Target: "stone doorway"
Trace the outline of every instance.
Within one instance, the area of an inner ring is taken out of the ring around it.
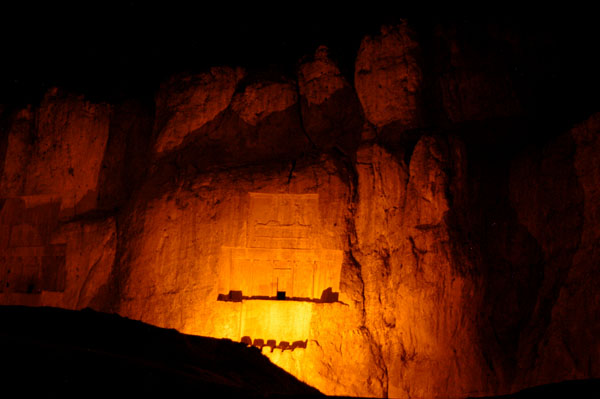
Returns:
[[[292,268],[273,268],[273,286],[275,289],[275,291],[272,295],[278,299],[284,299],[287,297],[293,297],[292,288]]]

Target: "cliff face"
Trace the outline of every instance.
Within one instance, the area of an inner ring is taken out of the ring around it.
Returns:
[[[518,376],[517,382],[524,386],[538,379],[544,382],[562,379],[581,379],[585,375],[597,373],[598,366],[593,359],[598,357],[598,346],[593,344],[592,336],[598,332],[598,326],[590,317],[598,308],[598,270],[592,263],[597,261],[598,234],[596,221],[598,217],[598,129],[600,125],[599,115],[595,114],[585,122],[577,125],[565,135],[550,143],[531,159],[521,159],[511,168],[510,181],[511,202],[515,207],[519,221],[533,237],[541,248],[541,261],[540,271],[544,276],[539,283],[538,296],[532,304],[532,316],[526,323],[526,328],[519,341],[519,368],[535,370],[530,374]],[[555,367],[558,363],[565,367]],[[583,321],[574,323],[575,319]]]
[[[530,99],[505,60],[491,51],[499,48],[517,58],[523,51],[513,38],[490,32],[491,50],[482,50],[454,28],[440,27],[426,35],[404,23],[364,38],[357,53],[353,85],[342,73],[324,46],[299,62],[296,77],[217,66],[202,74],[173,76],[159,87],[153,105],[135,101],[115,104],[97,103],[53,89],[39,105],[15,111],[3,107],[0,161],[0,303],[73,308],[90,307],[188,333],[235,340],[259,346],[273,362],[326,394],[389,397],[442,397],[503,393],[533,385],[572,379],[600,377],[598,337],[600,206],[600,116],[596,115],[543,141],[519,142],[515,137],[537,127],[524,119]]]

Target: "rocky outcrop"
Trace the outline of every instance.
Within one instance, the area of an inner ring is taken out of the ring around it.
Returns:
[[[248,163],[262,162],[283,157],[294,158],[310,147],[302,126],[298,108],[297,83],[276,73],[266,74],[250,74],[243,79],[245,73],[240,69],[222,68],[212,69],[210,74],[206,73],[198,76],[185,76],[172,79],[161,87],[156,102],[155,142],[154,146],[155,158],[162,158],[168,162],[175,160],[182,165],[192,165],[202,170],[219,165],[233,166]],[[197,157],[198,153],[211,154],[204,157]]]
[[[48,92],[37,110],[27,109],[17,113],[8,135],[8,144],[1,187],[0,197],[26,195],[30,196],[43,195],[59,198],[61,202],[61,216],[70,217],[96,208],[98,192],[98,179],[109,133],[110,106],[106,104],[94,104],[78,97],[62,93],[56,88]]]
[[[302,127],[298,107],[297,83],[284,77],[275,76],[250,78],[243,84],[241,90],[236,93],[232,101],[229,127],[220,132],[227,132],[223,138],[228,145],[232,142],[237,148],[230,149],[232,156],[254,161],[262,159],[271,159],[289,156],[294,157],[308,147],[307,139]]]
[[[511,201],[517,212],[519,219],[540,245],[543,256],[543,267],[539,289],[533,313],[519,342],[520,354],[518,367],[522,370],[515,380],[515,389],[537,384],[572,379],[590,378],[598,375],[598,365],[592,360],[598,357],[598,349],[594,338],[599,328],[592,315],[597,312],[599,303],[597,266],[599,257],[597,244],[600,237],[597,231],[599,200],[597,183],[600,172],[597,152],[600,141],[600,120],[598,113],[547,145],[536,157],[528,155],[515,164],[511,172]]]
[[[2,241],[0,252],[0,294],[3,303],[54,306],[70,309],[78,309],[86,307],[106,308],[105,303],[97,298],[109,280],[115,258],[117,229],[115,219],[109,215],[103,214],[90,218],[86,216],[98,212],[104,179],[115,180],[106,166],[105,158],[110,132],[112,105],[91,103],[83,98],[52,88],[37,107],[30,107],[11,113],[5,134],[6,149],[0,181],[0,234]],[[123,201],[122,187],[111,192]],[[124,153],[112,160],[118,164],[126,157]]]
[[[232,110],[246,123],[252,126],[256,126],[262,121],[274,113],[283,111],[293,106],[297,103],[297,96],[295,88],[290,82],[258,82],[247,85],[242,92],[237,93],[232,102]]]
[[[113,105],[109,128],[109,138],[107,142],[98,179],[98,208],[107,212],[124,206],[138,185],[142,182],[147,172],[152,153],[150,148],[153,119],[152,106],[144,102],[130,100]]]
[[[379,129],[394,122],[401,131],[422,126],[420,111],[421,100],[420,95],[423,77],[420,59],[420,46],[412,29],[405,23],[395,26],[383,26],[379,35],[365,37],[362,42],[356,59],[355,70],[355,88],[368,121]]]
[[[118,313],[161,326],[168,326],[194,334],[240,339],[239,303],[220,301],[219,281],[228,278],[230,265],[223,264],[224,253],[230,248],[242,248],[250,257],[254,233],[250,223],[253,206],[250,193],[258,193],[269,198],[286,200],[290,195],[309,195],[318,198],[319,239],[312,247],[339,250],[347,250],[346,223],[349,214],[350,190],[344,165],[325,157],[308,163],[299,163],[292,169],[258,167],[202,174],[158,190],[152,181],[148,182],[146,194],[140,196],[124,222],[125,228],[121,237],[122,247],[117,279],[121,282]],[[359,312],[352,300],[349,306],[344,289],[339,293],[342,303],[308,303],[292,316],[294,320],[306,319],[308,333],[303,339],[308,340],[306,348],[283,352],[279,349],[264,354],[299,378],[329,393],[353,392],[364,395],[379,395],[383,393],[377,379],[365,387],[364,376],[355,373],[358,366],[367,374],[375,360],[368,334],[361,328]],[[302,259],[305,253],[312,254],[310,249],[290,249],[284,244],[277,244],[273,249],[257,249],[266,256],[265,263],[274,261],[279,256],[293,255]],[[339,271],[353,266],[340,259],[341,263],[332,265]],[[148,192],[153,192],[156,196],[149,201]],[[253,306],[261,306],[269,302],[259,301]],[[338,335],[341,330],[345,331],[342,338]],[[262,338],[286,339],[274,336]],[[248,275],[246,279],[259,279]]]
[[[321,46],[316,51],[313,57],[305,59],[300,65],[298,71],[298,80],[303,126],[312,143],[320,149],[326,149],[336,146],[346,152],[354,151],[358,143],[363,124],[362,111],[355,92],[350,85],[342,75],[339,69],[329,56],[327,47]]]
[[[222,112],[229,106],[237,84],[245,73],[242,69],[234,69],[226,67],[214,67],[208,72],[199,75],[174,77],[162,85],[156,98],[156,116],[155,129],[157,136],[154,146],[154,151],[158,154],[171,151],[181,145],[185,139],[192,135]]]
[[[87,307],[98,309],[106,309],[105,292],[114,263],[116,250],[116,224],[114,218],[89,221],[82,220],[65,223],[58,223],[60,202],[47,202],[45,198],[33,197],[2,199],[0,211],[2,245],[0,249],[0,301],[4,304],[23,304],[41,306],[53,306],[69,309],[81,309]]]
[[[116,222],[114,218],[110,217],[95,221],[79,221],[63,224],[53,235],[51,243],[65,245],[65,290],[60,293],[43,293],[42,303],[47,306],[51,306],[69,309],[79,309],[90,308],[98,310],[107,310],[106,299],[109,290],[110,279],[115,259],[117,244],[117,235]]]
[[[391,397],[435,397],[439,391],[450,395],[459,395],[474,387],[480,392],[485,392],[489,372],[476,341],[475,305],[481,298],[470,260],[461,256],[455,249],[448,214],[458,201],[451,200],[460,196],[460,180],[464,178],[464,150],[457,141],[424,136],[417,144],[407,165],[399,158],[376,146],[360,149],[357,160],[358,182],[358,203],[355,217],[356,245],[352,247],[352,253],[360,267],[364,288],[364,325],[371,333],[380,353],[379,366],[385,370],[383,384],[386,394]]]
[[[26,171],[32,152],[31,145],[34,140],[33,133],[34,117],[34,113],[30,106],[17,112],[9,119],[6,131],[4,156],[2,160],[3,161],[2,174],[0,182],[0,190],[3,196],[15,196],[23,193]]]

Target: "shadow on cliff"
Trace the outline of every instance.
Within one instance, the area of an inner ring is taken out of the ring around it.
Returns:
[[[154,105],[143,101],[131,101],[120,102],[114,106],[109,127],[109,135],[98,179],[99,192],[97,194],[98,208],[108,210],[122,207],[136,187],[141,183],[147,171],[154,113]]]
[[[583,190],[578,180],[573,163],[575,144],[571,136],[565,134],[545,144],[512,147],[506,138],[501,149],[482,151],[485,147],[481,142],[470,142],[469,153],[468,187],[453,217],[455,250],[470,259],[475,265],[474,276],[481,281],[482,304],[479,313],[479,335],[482,352],[500,387],[517,389],[526,386],[535,372],[540,343],[550,324],[552,311],[570,268],[582,235],[583,223]]]

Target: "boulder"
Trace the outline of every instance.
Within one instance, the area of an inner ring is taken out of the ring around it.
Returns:
[[[186,75],[173,77],[162,84],[156,97],[156,106],[155,129],[156,139],[154,145],[154,152],[159,155],[174,150],[183,144],[185,140],[190,138],[209,122],[213,120],[229,106],[238,83],[245,73],[242,68],[218,67],[213,67],[208,72],[196,75]]]
[[[362,111],[354,90],[343,76],[335,63],[329,56],[327,47],[321,45],[312,57],[306,58],[300,65],[298,71],[298,80],[303,126],[312,143],[322,150],[336,146],[347,152],[353,151],[357,146],[363,124]]]
[[[405,22],[399,25],[391,26],[383,26],[379,34],[365,37],[362,41],[356,58],[354,83],[356,91],[367,120],[378,128],[394,123],[398,129],[405,130],[416,128],[422,126],[421,103],[421,94],[423,78],[420,45],[413,30]]]
[[[157,135],[154,156],[160,162],[170,163],[174,161],[181,167],[191,166],[197,169],[204,170],[216,167],[231,166],[299,156],[309,145],[301,124],[296,83],[278,75],[260,75],[250,74],[243,79],[242,69],[226,69],[216,76],[213,69],[213,75],[202,75],[195,89],[190,88],[189,77],[175,80],[164,86],[157,99],[157,115],[154,129]],[[185,87],[184,95],[178,94],[178,87]],[[177,101],[177,106],[168,104]]]

